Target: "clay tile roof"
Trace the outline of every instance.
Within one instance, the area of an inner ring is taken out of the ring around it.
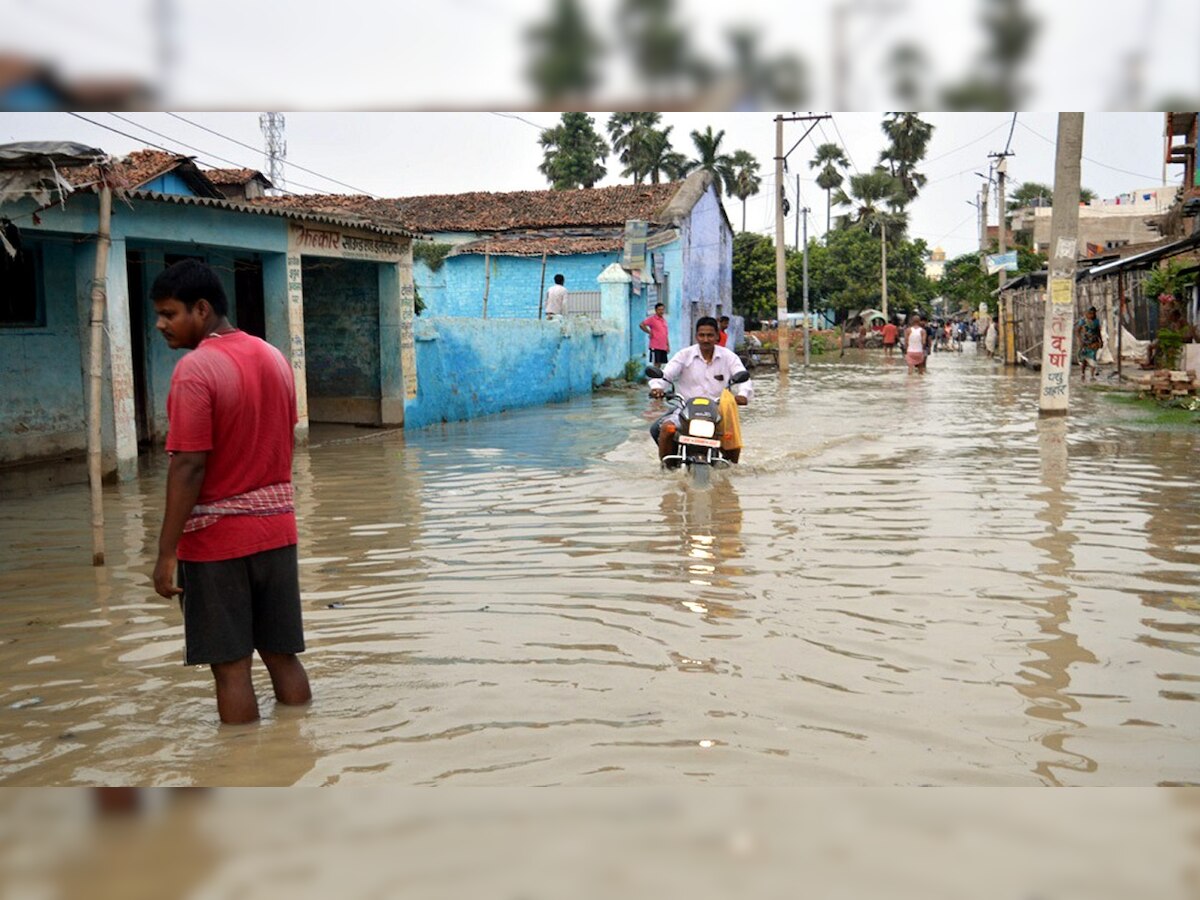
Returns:
[[[119,161],[114,167],[114,175],[119,184],[130,189],[134,189],[175,168],[188,160],[188,157],[157,150],[148,149],[135,151]],[[73,184],[77,186],[97,181],[99,171],[93,165],[63,172],[64,176]]]
[[[205,175],[213,184],[236,185],[243,185],[257,178],[267,181],[260,171],[247,168],[240,169],[211,169],[203,171]]]
[[[499,255],[536,257],[545,253],[549,256],[604,253],[622,250],[624,246],[624,235],[619,231],[611,234],[586,236],[533,234],[481,239],[457,246],[449,255],[453,256],[467,254],[481,255],[488,253]]]
[[[377,199],[359,195],[308,195],[262,198],[253,202],[332,213],[355,213],[379,221],[391,221],[422,232],[496,232],[517,229],[565,227],[623,226],[628,219],[655,220],[679,190],[678,182],[654,185],[626,185],[571,191],[522,191],[503,193],[484,192]]]

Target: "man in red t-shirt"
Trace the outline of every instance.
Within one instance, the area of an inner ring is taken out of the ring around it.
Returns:
[[[312,698],[307,675],[297,655],[304,650],[297,562],[297,536],[291,476],[294,425],[297,420],[294,380],[289,364],[276,348],[231,326],[227,318],[227,299],[213,269],[195,260],[185,260],[161,272],[151,289],[159,329],[170,348],[193,350],[176,364],[167,401],[169,463],[166,504],[154,574],[155,592],[166,598],[179,596],[184,619],[186,665],[208,664],[214,675],[219,716],[225,724],[255,721],[260,715],[250,673],[255,649],[268,669],[277,702],[302,706]]]
[[[882,337],[885,356],[889,356],[893,355],[899,331],[896,325],[889,320],[882,328]]]
[[[719,331],[718,346],[727,348],[728,338],[728,330],[731,319],[727,316],[721,316],[719,319]]]
[[[665,320],[665,306],[661,303],[656,303],[653,316],[648,317],[639,324],[639,328],[649,336],[650,360],[651,364],[661,366],[667,363],[669,356],[669,344],[668,325]]]

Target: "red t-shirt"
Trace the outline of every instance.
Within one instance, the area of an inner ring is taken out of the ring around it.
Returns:
[[[297,419],[294,379],[291,368],[281,353],[271,345],[242,331],[209,337],[179,361],[173,373],[167,404],[169,427],[166,445],[167,451],[208,452],[205,475],[197,503],[204,504],[273,484],[291,481],[293,432]],[[182,535],[176,552],[179,560],[205,562],[236,558],[297,543],[297,531],[294,512],[272,516],[226,515],[210,526]]]
[[[641,323],[650,329],[649,348],[653,350],[669,351],[668,326],[664,318],[657,315],[651,315]]]
[[[727,331],[722,330],[719,334],[718,345],[722,347],[727,347],[728,335]]]
[[[892,344],[896,342],[898,331],[897,326],[892,323],[887,323],[882,330],[882,336],[885,344]]]

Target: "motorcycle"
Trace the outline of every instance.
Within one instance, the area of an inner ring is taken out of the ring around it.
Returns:
[[[682,465],[698,487],[708,485],[712,468],[732,465],[721,450],[721,420],[718,403],[706,397],[683,398],[675,391],[673,382],[667,381],[671,388],[663,395],[670,408],[656,423],[655,434],[669,416],[679,409],[680,420],[676,438],[676,452],[662,459],[664,466],[675,467]],[[730,386],[750,381],[750,374],[744,370],[730,377]],[[644,374],[649,378],[664,380],[662,370],[655,366],[647,366]]]

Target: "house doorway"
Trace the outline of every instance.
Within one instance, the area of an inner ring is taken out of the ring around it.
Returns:
[[[263,265],[261,259],[235,259],[234,264],[234,283],[236,324],[239,329],[261,339],[266,339],[266,329],[263,278]]]

